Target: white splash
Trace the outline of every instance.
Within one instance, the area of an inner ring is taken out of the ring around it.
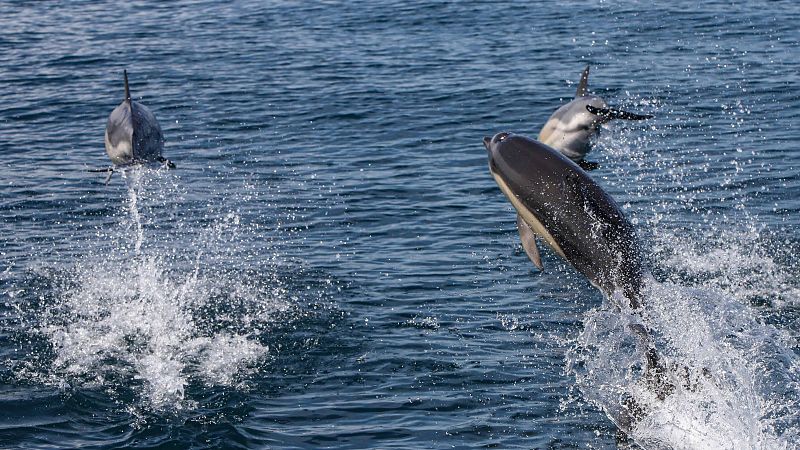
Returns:
[[[792,338],[786,332],[760,322],[753,310],[725,293],[707,288],[697,289],[653,281],[645,314],[647,322],[661,341],[661,348],[681,374],[673,380],[677,390],[663,401],[652,401],[647,406],[649,413],[636,426],[633,435],[644,442],[652,441],[669,442],[673,448],[760,449],[793,448],[800,430],[784,430],[782,424],[797,427],[798,421],[800,367],[796,358],[784,358],[792,353]]]
[[[671,270],[688,270],[706,275],[697,288],[673,282],[659,282],[650,277],[646,282],[645,306],[641,312],[615,310],[615,301],[606,301],[602,307],[588,312],[584,318],[584,329],[568,356],[568,371],[572,373],[585,397],[599,406],[637,442],[645,448],[702,449],[792,449],[800,442],[800,361],[795,353],[797,343],[789,331],[763,322],[764,312],[749,303],[746,297],[769,291],[769,279],[785,279],[783,272],[776,267],[766,270],[744,270],[734,263],[706,265],[702,258],[714,258],[716,251],[706,249],[705,254],[669,260]],[[656,396],[645,375],[644,349],[631,332],[631,324],[641,324],[648,329],[667,368],[667,377],[674,390],[661,400]],[[728,240],[729,247],[717,251],[723,253],[736,252],[738,247]],[[626,408],[640,409],[641,413],[628,413]],[[675,240],[667,240],[676,248]]]
[[[162,260],[147,258],[140,261],[121,261],[92,264],[83,267],[79,274],[80,285],[74,290],[64,294],[63,301],[46,316],[42,330],[50,339],[56,354],[54,365],[70,376],[93,377],[102,382],[103,377],[129,372],[144,384],[147,398],[154,407],[179,406],[183,399],[186,385],[195,378],[208,384],[230,385],[246,373],[246,368],[268,355],[268,347],[260,343],[255,333],[241,333],[203,328],[201,316],[211,307],[212,294],[221,280],[199,276],[198,270],[177,280],[164,275]],[[290,308],[281,298],[260,298],[259,311],[266,319],[270,314]],[[231,298],[232,304],[242,300]],[[231,297],[238,295],[232,290]]]
[[[652,251],[660,264],[681,277],[682,283],[710,287],[724,291],[744,303],[755,300],[766,301],[776,308],[800,304],[800,290],[797,275],[777,262],[774,255],[760,243],[762,233],[753,224],[744,229],[730,229],[719,226],[696,231],[691,235],[684,233],[676,233],[661,229],[653,241]]]
[[[652,280],[648,282],[649,293],[643,317],[607,306],[590,311],[585,318],[585,328],[569,357],[569,367],[585,397],[597,404],[635,440],[646,448],[701,449],[791,449],[800,437],[800,365],[792,354],[793,341],[787,333],[759,322],[746,306],[721,293],[706,289],[691,289]],[[643,349],[629,330],[632,323],[644,324],[657,339],[657,348],[668,369],[667,377],[675,390],[660,400],[645,382]],[[631,424],[627,424],[627,409],[633,405],[643,411]]]
[[[104,240],[99,250],[78,262],[70,276],[71,284],[41,316],[39,329],[49,340],[55,354],[52,371],[59,384],[115,385],[108,379],[126,380],[153,409],[179,409],[191,404],[186,395],[187,386],[197,382],[207,385],[234,386],[246,379],[249,372],[269,355],[269,348],[263,341],[263,328],[276,314],[293,308],[284,289],[270,273],[244,274],[237,267],[219,266],[220,261],[238,261],[242,259],[226,257],[226,252],[237,251],[242,225],[237,214],[228,213],[201,228],[172,229],[168,235],[146,234],[138,202],[148,198],[140,174],[136,174],[129,185],[128,214],[110,234],[129,236]],[[173,243],[176,237],[189,233],[193,247],[176,249]],[[154,197],[160,203],[169,195],[162,192]],[[132,239],[134,252],[127,251]]]
[[[138,208],[138,191],[141,189],[140,182],[142,174],[137,170],[132,170],[130,175],[130,179],[128,183],[128,207],[130,216],[135,226],[136,237],[134,247],[135,255],[139,256],[141,250],[141,246],[144,239],[144,231],[142,225],[141,217]],[[123,171],[123,178],[128,179],[128,171]]]

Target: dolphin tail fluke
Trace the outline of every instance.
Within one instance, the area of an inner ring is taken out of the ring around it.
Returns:
[[[642,115],[611,108],[598,108],[587,104],[586,108],[589,112],[608,120],[614,119],[633,120],[645,120],[654,117],[651,115]]]
[[[536,242],[536,236],[531,228],[520,215],[517,215],[517,224],[523,248],[529,258],[537,268],[541,271],[543,270],[543,266]]]
[[[650,347],[645,353],[646,363],[646,371],[647,375],[645,379],[648,386],[656,395],[659,400],[663,400],[674,392],[677,387],[668,379],[667,372],[667,368],[659,356],[654,347]]]
[[[588,64],[582,73],[581,77],[576,93],[576,98],[583,97],[587,95],[588,87],[588,80],[590,68]]]
[[[131,100],[131,96],[130,93],[128,80],[127,71],[128,70],[124,69],[124,81],[125,97],[125,101],[129,102],[130,104]]]
[[[645,367],[645,382],[651,391],[655,393],[660,400],[664,400],[668,396],[674,392],[676,387],[669,379],[667,372],[667,366],[656,350],[651,335],[643,325],[637,323],[633,323],[629,325],[631,330],[639,339],[641,344],[647,348],[644,354],[646,364]]]

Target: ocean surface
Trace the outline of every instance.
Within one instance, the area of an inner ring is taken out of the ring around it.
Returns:
[[[0,448],[120,448],[575,449],[579,448],[792,449],[800,447],[800,40],[800,9],[795,2],[444,2],[339,2],[0,2]],[[537,272],[519,245],[514,212],[488,172],[482,137],[506,130],[535,137],[550,114],[573,97],[580,73],[591,64],[590,89],[611,104],[655,117],[645,122],[612,122],[604,127],[589,158],[601,166],[590,174],[613,196],[635,226],[648,260],[647,305],[641,316],[622,311],[549,249],[542,250],[545,271]],[[164,154],[179,168],[114,174],[108,186],[94,169],[109,167],[102,140],[107,117],[123,98],[122,70],[127,68],[133,97],[148,106],[160,121],[166,140]],[[674,393],[663,400],[652,398],[641,379],[641,355],[631,339],[630,322],[645,323],[674,373],[685,372]],[[626,437],[614,424],[624,399],[635,399],[646,411]]]

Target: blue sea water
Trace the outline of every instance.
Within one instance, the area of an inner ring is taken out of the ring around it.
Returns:
[[[617,448],[791,449],[800,446],[800,262],[798,115],[800,108],[800,10],[794,2],[397,2],[0,2],[0,448]],[[616,106],[656,116],[647,122],[607,124],[590,157],[602,166],[591,175],[615,198],[637,228],[651,267],[645,321],[670,364],[690,370],[691,382],[663,401],[650,398],[637,377],[626,317],[572,268],[547,249],[543,251],[545,272],[536,272],[519,245],[514,213],[488,172],[482,137],[506,130],[534,136],[550,114],[573,96],[580,72],[591,64],[590,88]],[[103,146],[104,121],[123,96],[122,69],[129,71],[132,94],[157,114],[167,141],[164,153],[179,169],[115,175],[108,187],[90,169],[108,166]],[[613,422],[622,397],[635,397],[649,412],[625,438]]]

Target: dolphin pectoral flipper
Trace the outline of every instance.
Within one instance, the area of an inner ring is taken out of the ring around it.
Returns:
[[[600,108],[590,105],[586,105],[586,109],[591,113],[609,120],[613,119],[632,120],[644,120],[652,118],[652,115],[642,115],[634,113],[611,108]]]
[[[517,217],[517,226],[520,236],[523,248],[529,258],[540,271],[543,270],[543,266],[536,242],[536,236],[530,226],[526,223],[522,217],[518,214]]]
[[[89,169],[88,172],[93,173],[100,173],[107,172],[108,174],[105,179],[104,182],[105,185],[108,185],[112,176],[115,171],[115,167],[112,166],[112,167],[100,169]]]
[[[576,93],[576,98],[583,97],[587,95],[588,85],[588,79],[590,67],[588,64],[582,73],[581,77]]]
[[[580,167],[586,171],[591,171],[596,169],[599,167],[599,163],[587,161],[583,159],[582,159],[576,163],[580,166]]]

